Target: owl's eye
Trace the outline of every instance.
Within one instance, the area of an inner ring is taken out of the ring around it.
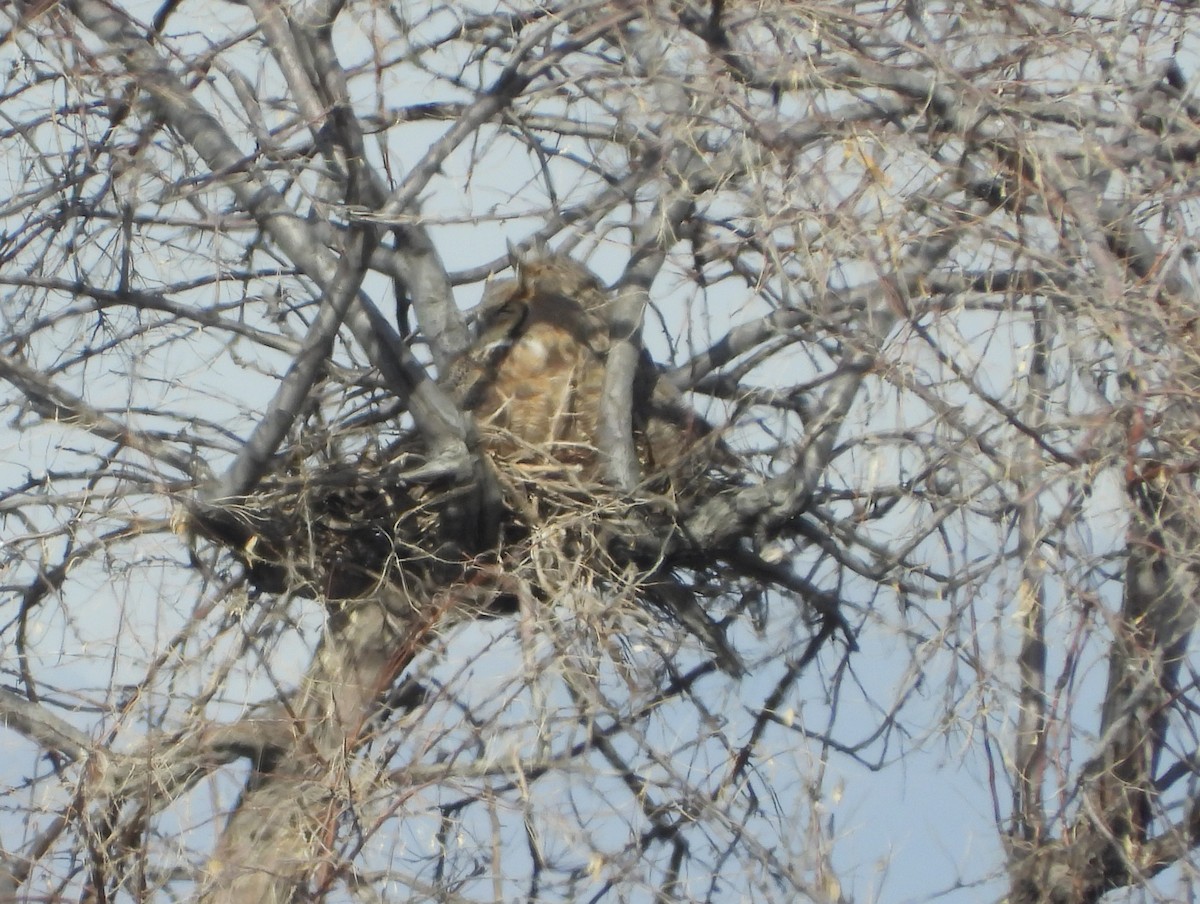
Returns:
[[[477,346],[489,352],[508,347],[522,326],[528,314],[528,306],[522,301],[514,298],[510,298],[485,313],[478,324]]]
[[[509,299],[497,308],[489,317],[484,326],[485,332],[490,338],[498,338],[502,334],[512,334],[523,324],[528,312],[528,306],[523,302],[516,299]]]

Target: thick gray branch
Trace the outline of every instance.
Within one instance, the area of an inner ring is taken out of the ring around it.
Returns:
[[[357,296],[365,270],[365,263],[373,243],[368,230],[354,229],[347,235],[338,266],[325,298],[301,348],[281,382],[265,414],[249,437],[234,464],[220,480],[206,489],[205,495],[209,502],[241,496],[249,492],[268,469],[272,457],[285,438],[310,393],[312,386],[322,373],[329,358],[337,332],[351,304]]]
[[[84,758],[92,748],[90,738],[63,720],[55,716],[44,707],[4,688],[0,688],[0,721],[5,726],[29,738],[45,751],[59,753],[75,760]]]

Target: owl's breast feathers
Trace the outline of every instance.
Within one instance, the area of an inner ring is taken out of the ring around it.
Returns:
[[[603,377],[604,361],[559,324],[540,318],[532,318],[527,327],[511,344],[496,368],[493,380],[482,392],[474,411],[482,425],[510,433],[511,437],[496,436],[492,446],[499,451],[541,452],[560,457],[575,458],[582,447],[591,445],[594,439],[595,419]],[[523,448],[505,449],[506,439]]]

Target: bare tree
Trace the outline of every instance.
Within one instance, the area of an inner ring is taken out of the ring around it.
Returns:
[[[986,766],[972,771],[994,858],[943,880],[971,897],[1076,904],[1125,888],[1149,896],[1192,887],[1200,700],[1191,652],[1200,561],[1196,477],[1200,415],[1193,172],[1200,145],[1196,42],[1186,4],[1017,4],[585,3],[492,5],[168,0],[159,7],[62,0],[1,9],[0,406],[0,578],[7,743],[0,900],[264,900],[855,900],[876,894],[839,856],[847,843],[832,815],[849,766],[904,780],[914,756],[952,738]]]

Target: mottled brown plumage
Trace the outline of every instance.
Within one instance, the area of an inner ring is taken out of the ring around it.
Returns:
[[[532,270],[522,267],[517,280],[493,285],[481,305],[478,340],[451,368],[446,384],[463,407],[473,412],[488,435],[489,447],[500,455],[522,457],[552,457],[565,463],[593,461],[596,418],[603,383],[604,357],[598,341],[605,335],[600,322],[588,314],[578,301],[561,290],[563,286],[535,266]]]
[[[564,463],[581,464],[589,476],[598,476],[596,431],[609,341],[607,314],[610,296],[591,272],[567,256],[548,255],[517,263],[517,279],[496,282],[489,287],[480,306],[477,341],[451,367],[445,382],[453,395],[490,432],[489,447],[504,456],[549,457]],[[646,356],[635,378],[634,430],[643,477],[651,482],[666,476],[677,493],[700,489],[689,485],[708,469],[710,455],[718,445],[710,427],[686,405],[681,395]]]

